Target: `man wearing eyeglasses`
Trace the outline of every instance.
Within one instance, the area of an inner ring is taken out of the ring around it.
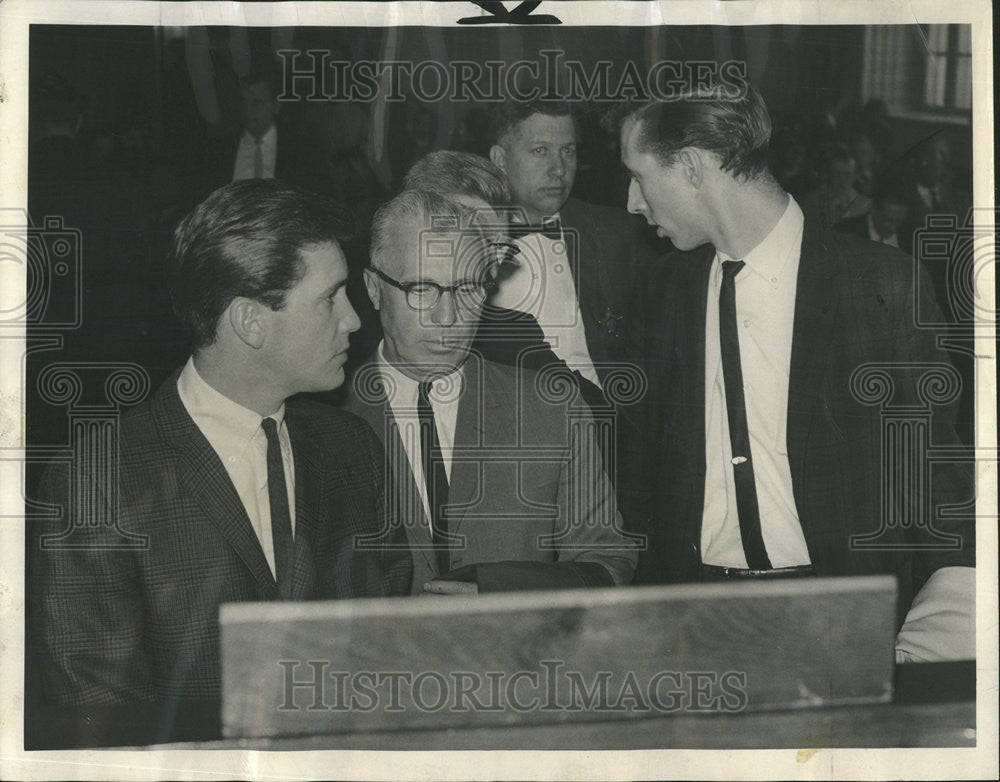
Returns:
[[[441,594],[626,584],[631,578],[638,553],[624,533],[586,408],[559,396],[560,388],[531,371],[493,363],[469,351],[486,298],[496,253],[486,232],[475,226],[474,211],[431,192],[409,190],[379,209],[372,227],[371,267],[365,271],[366,286],[385,335],[374,357],[357,372],[345,407],[366,419],[383,440],[387,453],[390,500],[405,530],[415,566],[412,592]]]

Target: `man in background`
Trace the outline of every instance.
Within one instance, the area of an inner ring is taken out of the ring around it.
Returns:
[[[508,101],[499,105],[492,116],[496,140],[490,151],[490,159],[503,172],[512,196],[512,205],[523,214],[523,224],[511,226],[518,245],[517,265],[501,271],[498,287],[489,302],[494,306],[525,312],[536,318],[555,355],[589,382],[600,388],[609,363],[628,359],[622,337],[630,308],[631,286],[636,262],[653,254],[640,237],[639,225],[623,210],[586,203],[570,197],[577,168],[577,129],[568,103],[543,101],[528,103]]]

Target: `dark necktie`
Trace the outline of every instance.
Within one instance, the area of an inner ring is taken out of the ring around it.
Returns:
[[[434,415],[429,396],[431,384],[428,380],[419,384],[418,411],[418,418],[420,430],[421,454],[428,504],[430,509],[433,541],[436,545],[436,556],[440,573],[446,573],[450,568],[450,561],[446,538],[447,528],[443,508],[448,503],[449,484],[438,437]]]
[[[267,477],[275,567],[275,578],[282,596],[287,598],[290,583],[293,543],[289,503],[281,450],[276,421],[271,418],[264,418],[262,424],[267,440],[266,462],[267,468]]]
[[[719,302],[720,326],[720,339],[725,391],[739,522],[744,552],[750,569],[772,569],[762,536],[744,397],[735,296],[735,277],[746,264],[742,261],[727,261],[722,263],[723,277]]]
[[[262,139],[255,139],[254,157],[253,161],[254,171],[254,178],[259,179],[263,178],[263,162]]]

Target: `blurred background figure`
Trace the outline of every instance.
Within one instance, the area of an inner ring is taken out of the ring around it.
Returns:
[[[910,254],[912,235],[902,229],[907,220],[909,212],[908,195],[903,184],[897,180],[889,180],[879,184],[873,198],[871,211],[865,215],[861,215],[841,221],[835,226],[838,230],[895,247]]]
[[[845,145],[837,145],[827,162],[819,187],[805,196],[802,205],[803,212],[820,218],[825,226],[830,227],[842,220],[865,215],[871,210],[871,199],[861,194],[854,186],[857,170],[857,162]]]

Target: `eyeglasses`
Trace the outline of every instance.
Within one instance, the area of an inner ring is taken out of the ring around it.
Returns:
[[[408,306],[416,310],[425,311],[433,309],[446,291],[452,293],[456,301],[469,308],[477,307],[484,302],[487,296],[487,288],[491,285],[490,281],[463,280],[451,286],[442,286],[436,283],[424,281],[420,282],[399,282],[375,267],[368,267],[381,279],[390,285],[404,292]]]

